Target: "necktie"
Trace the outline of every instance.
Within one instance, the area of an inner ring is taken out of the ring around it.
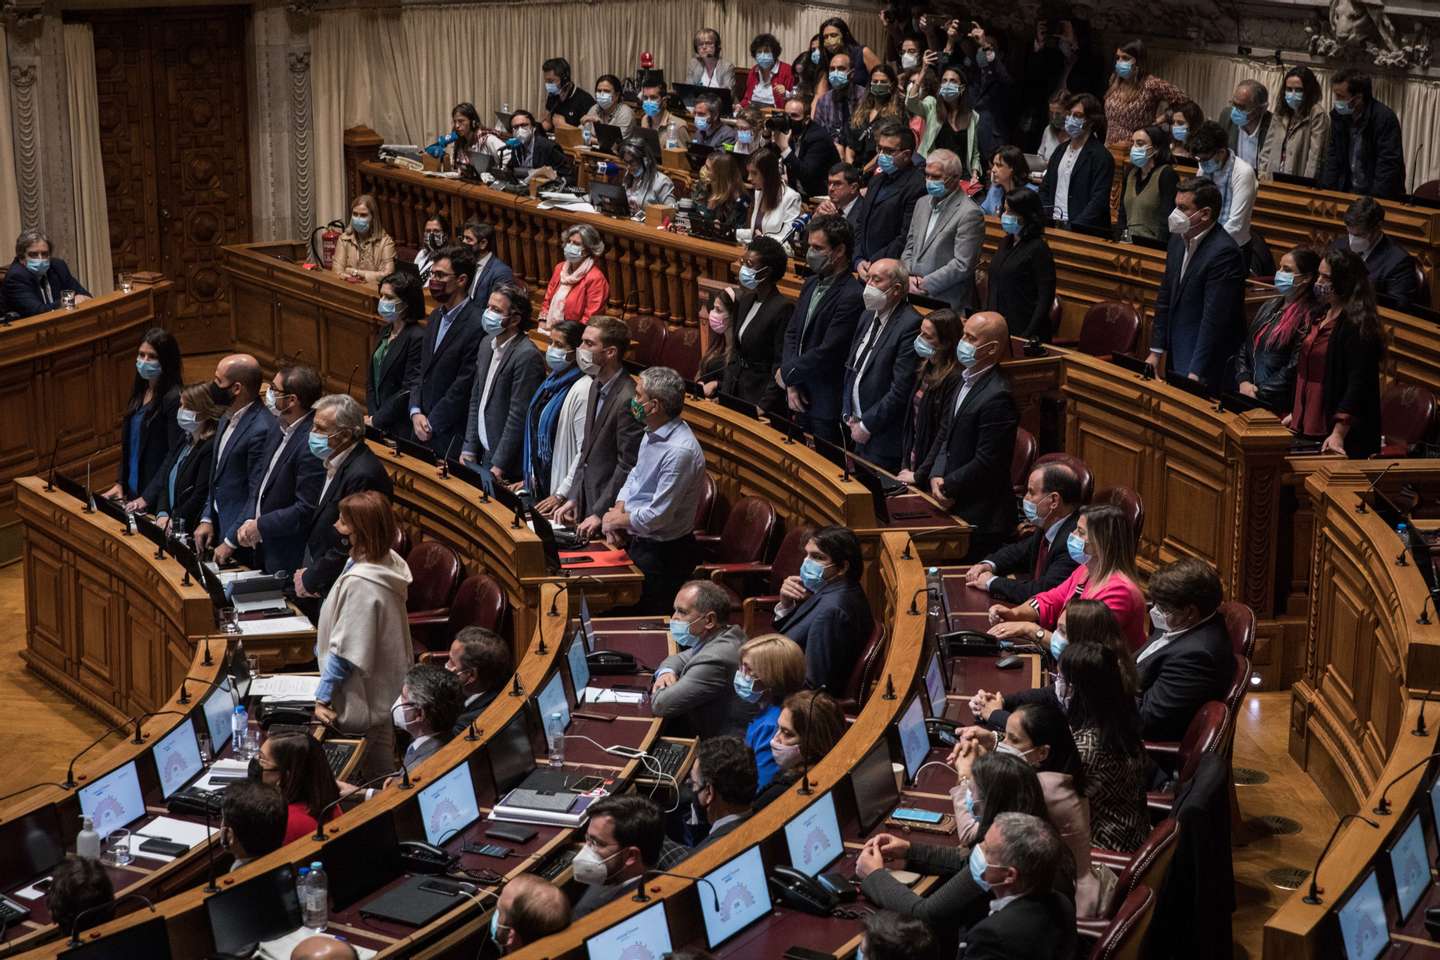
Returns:
[[[1037,551],[1036,562],[1033,574],[1033,579],[1040,579],[1046,567],[1050,548],[1050,541],[1042,532],[1039,546]]]

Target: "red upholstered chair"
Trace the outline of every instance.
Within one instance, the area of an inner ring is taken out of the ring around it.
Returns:
[[[1023,496],[1028,483],[1028,477],[1034,465],[1038,450],[1038,444],[1034,436],[1022,427],[1017,429],[1011,468],[1012,485],[1017,496]]]
[[[1419,198],[1440,201],[1440,179],[1427,181],[1418,186],[1413,195]]]
[[[393,551],[399,556],[404,557],[408,555],[410,549],[411,541],[409,533],[405,527],[397,523],[395,528],[396,532],[391,546]]]
[[[1089,954],[1089,960],[1139,960],[1153,916],[1156,898],[1151,888],[1142,885],[1134,889],[1122,903],[1104,933]]]
[[[707,471],[702,478],[700,493],[697,498],[694,525],[694,532],[697,537],[709,534],[717,493],[716,486],[713,479]]]
[[[779,602],[778,591],[785,578],[797,574],[804,557],[804,546],[814,533],[814,527],[800,526],[788,531],[768,563],[709,564],[696,569],[696,576],[707,575],[711,580],[725,585],[738,595],[745,598],[742,602],[742,624],[748,637],[752,637],[770,631],[773,607]]]
[[[1136,546],[1138,547],[1144,520],[1144,507],[1142,499],[1134,490],[1123,486],[1114,486],[1096,492],[1092,501],[1093,504],[1111,504],[1121,508],[1125,513],[1131,524]]]
[[[882,624],[877,623],[852,669],[842,696],[837,701],[848,717],[857,715],[878,680],[878,674],[885,657],[888,640],[888,633]]]
[[[667,330],[662,348],[656,364],[674,369],[685,379],[694,380],[697,374],[700,360],[700,334],[697,327],[672,327]]]
[[[1412,384],[1390,384],[1383,389],[1381,400],[1382,447],[1380,457],[1406,457],[1415,445],[1431,436],[1435,428],[1436,408],[1435,396],[1430,391]]]
[[[407,612],[410,623],[419,625],[424,631],[431,624],[448,620],[450,603],[464,574],[462,561],[457,551],[446,544],[433,540],[425,540],[413,547],[406,559],[413,579],[407,597]],[[419,645],[412,629],[412,641]]]
[[[1180,829],[1178,821],[1172,817],[1167,817],[1154,827],[1144,844],[1132,853],[1124,853],[1096,848],[1092,849],[1092,860],[1115,869],[1118,875],[1110,903],[1101,914],[1093,918],[1077,918],[1077,924],[1082,934],[1099,937],[1133,891],[1142,886],[1155,890],[1163,889],[1164,882],[1177,848]]]
[[[765,559],[769,553],[777,523],[777,516],[774,506],[763,498],[750,496],[740,499],[731,509],[720,534],[716,535],[705,534],[697,537],[708,559],[718,564],[757,563]],[[697,576],[709,576],[709,571],[701,567],[697,569]]]
[[[1094,479],[1093,472],[1083,460],[1063,452],[1046,453],[1035,460],[1032,469],[1050,463],[1060,463],[1070,467],[1075,472],[1081,487],[1081,504],[1090,504],[1094,493]]]
[[[1232,648],[1237,655],[1253,659],[1256,623],[1254,613],[1247,605],[1234,601],[1222,601],[1218,612],[1224,618],[1227,630],[1232,642]]]
[[[500,632],[509,611],[508,600],[499,582],[489,575],[481,573],[462,580],[446,612],[436,611],[434,615],[412,615],[409,619],[413,642],[430,650],[445,650],[460,630],[470,626],[477,626]]]
[[[627,359],[643,367],[657,365],[664,349],[668,331],[662,320],[650,315],[638,315],[627,321],[631,333],[632,345],[627,355]]]
[[[1134,307],[1126,303],[1107,301],[1092,306],[1086,313],[1082,321],[1077,347],[1080,352],[1095,356],[1108,356],[1115,353],[1132,355],[1138,341],[1141,322],[1139,314]]]
[[[1153,817],[1156,813],[1168,816],[1172,811],[1176,793],[1193,775],[1203,753],[1222,750],[1224,746],[1229,712],[1224,703],[1212,700],[1201,707],[1192,720],[1183,739],[1178,743],[1146,741],[1145,748],[1153,754],[1167,756],[1174,759],[1174,768],[1177,772],[1176,779],[1161,790],[1148,792],[1147,799]]]

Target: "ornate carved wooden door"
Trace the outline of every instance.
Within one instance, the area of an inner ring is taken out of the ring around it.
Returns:
[[[241,7],[167,9],[91,15],[94,33],[101,137],[113,258],[116,270],[159,270],[176,284],[170,324],[186,353],[218,352],[230,347],[228,291],[220,266],[220,247],[251,240],[245,51],[247,12]]]

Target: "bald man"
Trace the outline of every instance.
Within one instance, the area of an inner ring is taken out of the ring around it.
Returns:
[[[543,879],[531,874],[522,874],[507,882],[498,900],[493,928],[495,942],[501,954],[509,953],[568,927],[571,919],[571,908],[568,900],[558,887]]]
[[[916,484],[930,493],[941,505],[969,523],[973,529],[966,562],[974,562],[999,546],[1014,528],[1016,504],[1009,475],[1018,424],[1018,412],[1008,381],[998,368],[999,361],[1009,356],[1009,331],[1004,317],[994,312],[980,312],[966,320],[956,354],[963,369],[962,383],[948,412],[937,444],[915,473]]]
[[[290,960],[358,960],[358,954],[354,947],[346,942],[327,935],[315,935],[304,939],[297,944],[290,954]]]
[[[220,359],[209,387],[211,399],[225,411],[218,424],[212,464],[210,494],[194,534],[197,548],[214,547],[217,563],[233,559],[248,560],[249,550],[240,548],[237,532],[245,522],[253,518],[259,489],[266,466],[266,445],[275,419],[258,399],[262,377],[261,369],[255,358],[247,354],[233,354]]]
[[[865,310],[858,322],[845,365],[842,416],[857,454],[891,472],[899,470],[905,416],[912,403],[917,364],[914,342],[922,320],[918,312],[907,302],[910,274],[901,260],[886,258],[870,263],[862,293]]]

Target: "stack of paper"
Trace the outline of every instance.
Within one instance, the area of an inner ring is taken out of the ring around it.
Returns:
[[[313,701],[320,678],[318,674],[278,674],[255,677],[252,681],[249,693],[252,697],[258,696],[267,702]]]
[[[241,634],[252,636],[274,635],[289,633],[314,633],[314,627],[305,616],[290,616],[277,618],[242,621],[238,623]]]
[[[140,845],[147,839],[161,839],[183,844],[192,849],[205,844],[207,836],[206,824],[188,822],[169,817],[160,816],[133,830],[131,838],[131,850],[132,856],[168,862],[176,858],[171,855],[140,850]],[[211,830],[218,834],[218,826]]]
[[[248,761],[233,759],[221,759],[214,762],[211,766],[193,785],[200,790],[212,791],[222,789],[227,784],[221,783],[215,783],[212,778],[217,777],[246,777],[248,770]]]

